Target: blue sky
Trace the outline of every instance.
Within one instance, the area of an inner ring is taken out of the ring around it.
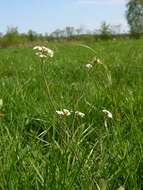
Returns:
[[[13,27],[17,26],[20,32],[26,32],[30,29],[39,32],[43,33],[47,32],[51,32],[57,28],[62,28],[66,26],[72,26],[79,27],[81,26],[90,29],[94,29],[99,28],[101,22],[106,21],[111,24],[115,25],[122,24],[122,30],[127,30],[127,26],[125,16],[126,4],[126,0],[0,0],[0,32],[5,32],[8,26]]]

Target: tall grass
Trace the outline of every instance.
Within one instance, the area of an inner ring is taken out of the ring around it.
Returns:
[[[142,88],[143,80],[143,64],[142,41],[129,40],[127,41],[102,42],[93,44],[86,44],[95,50],[96,54],[104,63],[104,65],[98,65],[88,72],[85,67],[85,64],[92,59],[95,53],[75,43],[52,43],[48,46],[55,50],[55,55],[51,63],[45,63],[44,68],[44,79],[40,69],[40,64],[39,60],[31,49],[0,49],[0,98],[3,99],[3,106],[0,111],[5,115],[0,117],[0,189],[5,190],[17,190],[21,189],[26,190],[30,189],[67,190],[108,190],[121,188],[138,190],[143,188],[142,180],[143,158],[143,116],[143,92]],[[50,104],[50,100],[54,101],[55,109],[60,110],[64,108],[85,113],[85,118],[77,118],[73,113],[70,117],[60,118]],[[106,109],[113,113],[113,119],[107,120],[107,126],[105,126],[105,120],[102,110]],[[50,98],[45,85],[45,80],[50,90]],[[104,69],[107,67],[108,71]]]

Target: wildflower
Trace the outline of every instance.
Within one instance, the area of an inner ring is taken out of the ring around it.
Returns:
[[[83,118],[85,115],[84,113],[77,111],[74,113],[78,116]]]
[[[90,70],[91,68],[97,64],[103,64],[103,62],[98,58],[94,57],[89,63],[85,65],[86,68]]]
[[[35,46],[33,49],[35,50],[42,51],[42,47],[40,46]]]
[[[88,69],[91,69],[93,66],[91,64],[87,64],[84,66]]]
[[[51,59],[54,55],[54,54],[53,50],[50,49],[44,46],[36,46],[32,49],[37,50],[36,55],[41,58],[44,58],[51,57]]]
[[[63,109],[64,115],[66,116],[70,116],[71,114],[71,112],[69,110],[65,109]]]
[[[102,111],[105,115],[106,117],[112,119],[113,117],[112,113],[107,110],[102,110]]]
[[[70,116],[71,114],[71,112],[69,111],[70,110],[64,109],[60,111],[57,110],[56,113],[60,116]]]
[[[0,110],[3,106],[3,101],[4,100],[0,99]]]
[[[53,50],[52,50],[48,48],[43,47],[45,52],[47,52],[50,57],[52,58],[54,55],[54,54]]]
[[[99,64],[103,64],[103,62],[98,58],[94,57],[94,58],[91,62],[92,65]]]
[[[42,58],[46,58],[48,56],[41,54],[39,54],[39,57]]]
[[[103,62],[99,59],[97,59],[96,62],[96,64],[103,64]]]
[[[57,109],[56,113],[61,116],[64,116],[64,112],[62,111],[58,111]]]

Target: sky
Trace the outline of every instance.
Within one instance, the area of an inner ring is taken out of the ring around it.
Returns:
[[[117,25],[121,24],[123,30],[127,31],[128,29],[125,16],[126,6],[126,0],[0,0],[0,32],[5,32],[8,26],[11,27],[18,27],[20,32],[26,32],[30,29],[40,33],[49,33],[53,31],[58,28],[63,28],[66,26],[82,27],[88,29],[98,29],[103,21],[105,21],[112,25]]]

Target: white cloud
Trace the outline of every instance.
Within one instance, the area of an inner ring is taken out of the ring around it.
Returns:
[[[77,3],[80,4],[91,4],[94,5],[92,4],[99,5],[117,5],[126,4],[128,0],[77,0]]]

